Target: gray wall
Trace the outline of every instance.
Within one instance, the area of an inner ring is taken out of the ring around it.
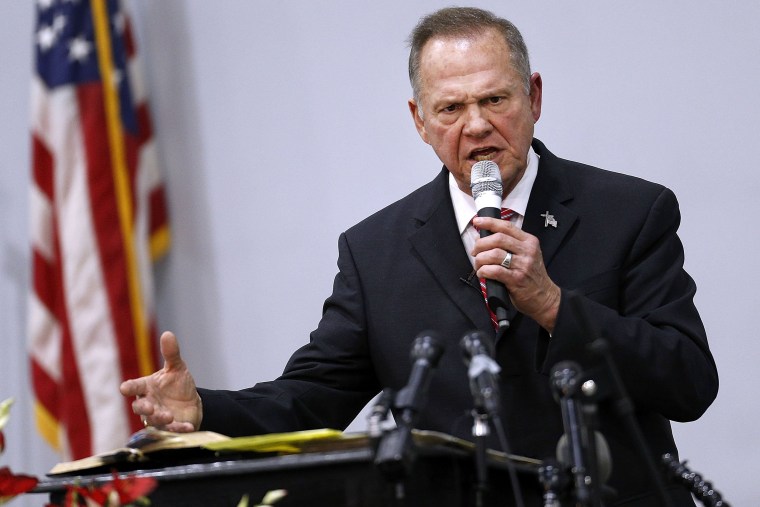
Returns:
[[[147,74],[159,146],[167,180],[174,235],[174,251],[159,273],[160,325],[178,332],[186,359],[203,387],[241,388],[278,375],[292,350],[304,343],[317,322],[334,275],[338,233],[430,179],[441,166],[430,149],[419,140],[408,115],[405,36],[420,16],[449,2],[264,1],[130,1]],[[718,400],[698,422],[673,425],[682,454],[736,505],[757,505],[760,499],[755,480],[760,444],[756,423],[760,418],[755,371],[760,350],[757,326],[759,271],[753,255],[760,250],[758,229],[760,180],[753,165],[760,142],[755,120],[760,116],[760,31],[760,4],[755,1],[527,2],[509,4],[493,0],[478,3],[511,19],[521,28],[531,50],[533,68],[544,75],[544,109],[536,134],[558,155],[660,182],[675,190],[683,211],[681,234],[687,252],[686,267],[699,284],[697,299],[722,377]],[[0,2],[0,45],[3,49],[0,77],[0,299],[0,399],[13,395],[19,400],[7,432],[9,449],[1,461],[15,469],[42,474],[56,461],[32,431],[24,341],[25,299],[28,288],[27,190],[29,175],[29,89],[33,8],[31,2]]]

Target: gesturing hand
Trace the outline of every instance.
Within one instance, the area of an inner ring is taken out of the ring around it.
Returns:
[[[133,412],[141,417],[146,424],[165,430],[177,432],[188,432],[198,430],[202,417],[202,404],[193,378],[181,357],[177,340],[174,334],[168,331],[163,333],[160,339],[160,349],[164,362],[164,367],[148,376],[127,380],[120,385],[120,392],[127,397],[136,397],[132,404]]]

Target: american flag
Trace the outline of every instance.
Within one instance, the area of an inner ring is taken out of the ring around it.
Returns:
[[[29,307],[29,341],[37,427],[45,439],[67,459],[77,459],[122,446],[141,423],[131,412],[129,400],[122,398],[117,387],[125,379],[148,374],[157,368],[157,347],[153,309],[152,262],[168,250],[169,238],[165,201],[145,95],[129,21],[118,0],[36,0],[37,22],[35,30],[36,70],[32,84],[32,142],[31,229],[33,285]]]

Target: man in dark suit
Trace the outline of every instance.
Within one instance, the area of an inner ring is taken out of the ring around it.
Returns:
[[[295,352],[281,377],[239,392],[197,389],[179,354],[176,338],[168,332],[160,339],[166,366],[151,376],[123,383],[122,394],[137,397],[132,408],[150,424],[178,431],[209,429],[232,435],[344,426],[383,387],[403,388],[410,370],[408,355],[413,338],[423,329],[437,330],[446,346],[417,426],[469,438],[472,401],[459,345],[462,335],[474,329],[497,337],[476,278],[482,277],[502,282],[510,292],[510,328],[495,341],[495,357],[501,367],[501,418],[515,453],[542,459],[551,456],[563,429],[559,407],[552,394],[548,375],[554,365],[570,358],[591,369],[596,363],[586,346],[594,338],[605,338],[636,410],[636,417],[652,455],[676,451],[668,420],[687,421],[697,419],[716,397],[718,381],[702,323],[692,301],[696,285],[683,269],[683,248],[676,234],[680,218],[675,195],[660,185],[557,158],[532,134],[541,111],[542,80],[538,73],[531,74],[526,47],[512,23],[475,8],[449,8],[422,19],[411,35],[410,76],[415,94],[408,105],[421,138],[432,147],[445,166],[433,181],[353,227],[340,236],[338,268],[332,295],[325,302],[323,316],[308,345]],[[618,490],[620,502],[643,506],[654,500],[653,486],[632,438],[614,411],[601,409],[598,426],[609,443],[614,466],[609,484]],[[472,166],[483,159],[497,163],[503,184],[503,205],[515,212],[510,220],[478,218],[469,185]],[[693,504],[687,492],[672,486],[670,493],[677,505]],[[481,240],[475,227],[493,232]]]

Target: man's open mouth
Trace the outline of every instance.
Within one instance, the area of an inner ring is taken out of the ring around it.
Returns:
[[[497,149],[492,147],[478,149],[471,151],[469,158],[475,160],[476,162],[479,161],[489,160],[493,159],[498,151]]]

